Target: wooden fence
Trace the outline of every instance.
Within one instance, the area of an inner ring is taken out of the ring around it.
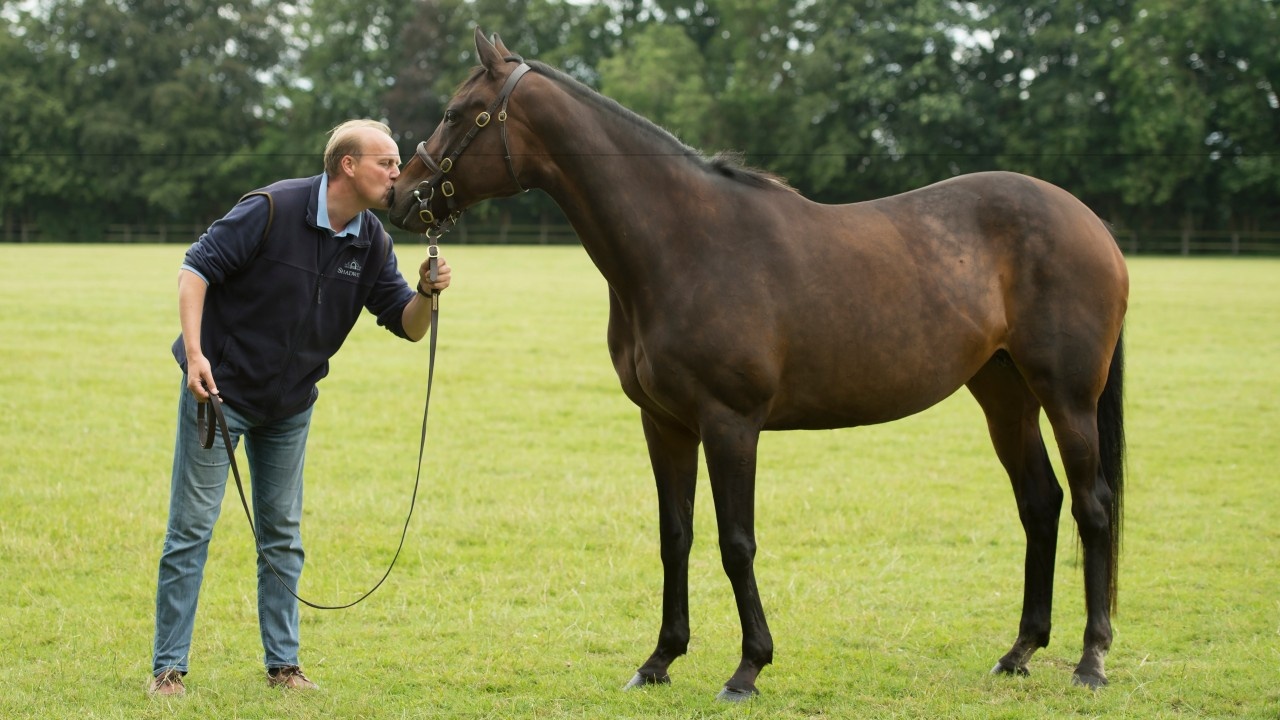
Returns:
[[[1142,231],[1114,229],[1117,241],[1124,253],[1128,255],[1180,255],[1184,256],[1201,255],[1255,255],[1280,256],[1280,232],[1182,231],[1175,230],[1163,231]]]

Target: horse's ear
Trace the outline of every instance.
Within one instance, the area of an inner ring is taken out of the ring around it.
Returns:
[[[505,58],[516,56],[505,45],[498,34],[494,33],[492,37],[493,42],[496,48],[501,54]]]
[[[481,28],[477,26],[475,30],[475,40],[478,58],[482,66],[492,74],[505,63],[504,57],[494,45],[485,36]]]

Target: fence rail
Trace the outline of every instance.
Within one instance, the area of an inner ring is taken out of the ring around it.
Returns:
[[[1151,255],[1280,255],[1280,232],[1206,231],[1143,231],[1114,229],[1116,239],[1123,252],[1130,255],[1146,254]]]
[[[1202,231],[1115,229],[1117,241],[1124,253],[1130,255],[1179,255],[1280,256],[1280,232]],[[448,244],[521,245],[578,244],[578,238],[570,226],[556,223],[469,223],[463,220],[448,237]],[[82,235],[81,241],[108,243],[192,243],[207,229],[204,225],[182,224],[138,225],[110,224],[103,227],[98,238]],[[0,242],[17,243],[61,242],[66,239],[44,234],[35,224],[7,224],[0,231]],[[388,228],[397,243],[416,244],[422,237],[394,228]]]

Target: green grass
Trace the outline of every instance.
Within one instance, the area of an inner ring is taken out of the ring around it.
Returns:
[[[980,413],[965,392],[922,414],[890,425],[842,431],[768,434],[762,439],[758,496],[759,583],[777,646],[775,663],[760,676],[761,697],[744,707],[717,704],[713,695],[735,667],[740,635],[730,590],[719,566],[709,488],[701,481],[691,573],[691,653],[673,665],[673,686],[629,693],[618,690],[657,641],[661,583],[654,494],[636,411],[622,396],[605,352],[606,287],[580,248],[447,247],[456,285],[443,297],[439,362],[423,486],[404,555],[386,586],[355,610],[303,613],[303,663],[324,690],[300,697],[271,692],[262,683],[250,536],[232,487],[213,544],[197,623],[188,697],[173,701],[147,699],[156,566],[166,515],[174,415],[180,375],[167,350],[176,333],[176,272],[184,247],[0,246],[0,718],[760,717],[765,718],[1280,717],[1280,505],[1275,486],[1280,425],[1280,261],[1133,258],[1128,363],[1129,480],[1127,529],[1109,687],[1097,694],[1069,685],[1083,630],[1081,581],[1070,514],[1065,513],[1059,547],[1054,644],[1034,656],[1031,678],[994,678],[986,673],[1016,635],[1024,544],[1010,492],[988,445]],[[399,342],[366,318],[336,360],[315,415],[308,468],[304,594],[322,602],[349,602],[377,578],[394,550],[411,489],[426,370],[426,346]],[[401,247],[402,265],[413,266],[422,248]]]

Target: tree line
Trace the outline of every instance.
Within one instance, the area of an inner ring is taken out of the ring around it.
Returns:
[[[590,3],[561,0],[419,0],[386,4],[357,0],[4,0],[0,6],[0,185],[0,217],[5,225],[37,224],[45,235],[97,240],[105,223],[206,223],[220,216],[241,194],[282,177],[317,174],[328,129],[351,117],[373,117],[391,124],[405,158],[432,132],[452,91],[475,63],[472,28],[498,33],[512,50],[556,66],[668,129],[703,152],[738,151],[751,164],[775,172],[815,201],[846,202],[893,194],[965,172],[1000,168],[1028,173],[1062,185],[1122,229],[1280,230],[1280,114],[1276,0],[1027,0],[1018,4],[957,0],[612,0]],[[475,213],[535,222],[558,213],[544,196],[535,194],[481,206]]]

